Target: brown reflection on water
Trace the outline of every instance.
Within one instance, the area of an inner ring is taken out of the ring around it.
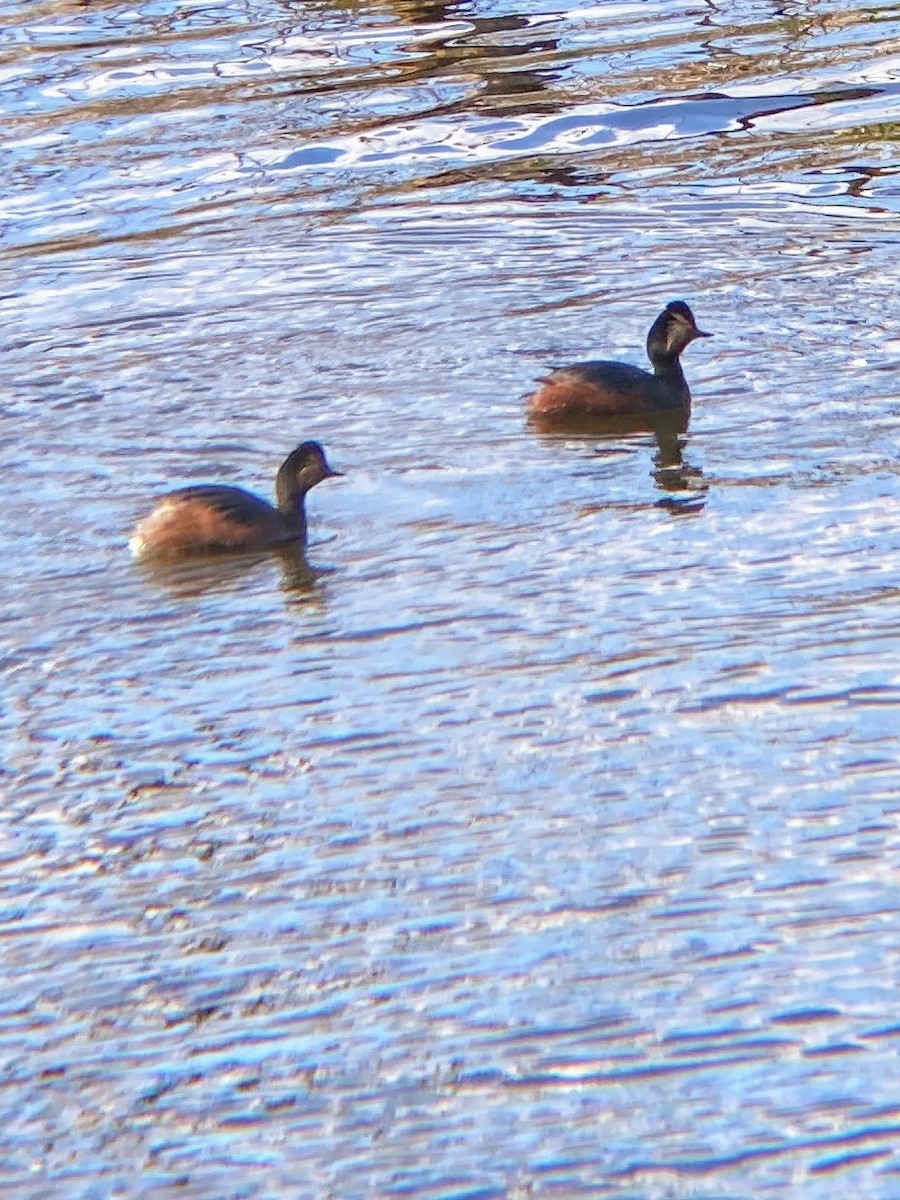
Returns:
[[[689,414],[682,408],[670,412],[625,414],[612,416],[541,413],[528,412],[527,424],[539,434],[568,434],[609,438],[639,433],[654,433],[662,444],[686,432],[689,424]]]
[[[652,476],[655,487],[665,495],[656,501],[656,506],[667,510],[673,515],[697,515],[706,507],[710,484],[704,479],[703,468],[686,458],[685,451],[688,441],[686,434],[688,422],[686,414],[679,412],[608,418],[599,417],[569,418],[563,421],[548,420],[545,415],[529,416],[528,423],[546,445],[555,447],[567,441],[601,441],[594,451],[598,457],[613,459],[620,455],[624,459],[632,454],[634,445],[650,445],[649,440],[639,435],[651,434],[656,448],[652,456]]]
[[[136,562],[133,566],[143,579],[181,599],[191,599],[214,593],[241,593],[248,585],[265,586],[277,566],[280,575],[279,590],[297,600],[324,600],[324,595],[319,582],[329,571],[311,565],[303,550],[287,547],[263,553],[207,554],[172,560],[149,559]]]

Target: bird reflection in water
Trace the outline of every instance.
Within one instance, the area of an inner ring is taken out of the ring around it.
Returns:
[[[330,569],[311,566],[302,548],[294,546],[283,546],[270,551],[228,555],[214,554],[174,560],[148,560],[137,564],[144,578],[180,599],[191,599],[215,593],[239,592],[250,585],[255,589],[261,577],[270,572],[275,563],[280,571],[279,590],[296,603],[321,603],[325,597],[321,580],[330,573]]]
[[[684,449],[687,442],[686,433],[658,430],[654,431],[658,448],[653,457],[653,476],[656,487],[667,494],[655,502],[656,507],[665,508],[672,516],[698,515],[705,508],[709,484],[704,481],[702,468],[695,466],[684,458]]]
[[[607,458],[633,454],[636,446],[648,446],[648,435],[652,436],[655,449],[652,458],[654,485],[664,495],[654,501],[654,507],[663,508],[673,516],[698,515],[705,508],[709,485],[704,479],[702,468],[686,458],[688,416],[683,410],[659,414],[639,414],[609,417],[585,416],[548,417],[541,414],[530,414],[529,426],[548,440],[556,441],[560,438],[592,439],[600,442],[595,451],[597,456]]]

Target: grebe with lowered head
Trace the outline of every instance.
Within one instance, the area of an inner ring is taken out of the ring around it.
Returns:
[[[141,559],[164,559],[204,553],[261,550],[290,545],[303,548],[306,542],[307,528],[304,500],[307,492],[322,480],[342,474],[328,465],[323,448],[317,441],[306,441],[289,454],[277,472],[275,487],[276,505],[271,504],[243,488],[225,485],[202,485],[186,487],[165,495],[147,517],[138,524],[130,541],[133,554]]]
[[[693,339],[713,336],[699,329],[689,306],[683,300],[669,302],[650,328],[647,339],[647,353],[653,368],[652,373],[629,364],[611,361],[593,361],[577,363],[554,370],[540,381],[542,385],[528,400],[529,412],[533,417],[563,420],[582,417],[625,417],[681,411],[689,417],[691,401],[690,391],[680,363],[680,356]]]

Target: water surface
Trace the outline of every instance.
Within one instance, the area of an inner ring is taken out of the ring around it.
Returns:
[[[610,1197],[897,1196],[900,1129],[897,882],[900,563],[897,499],[900,4],[619,2],[557,11],[541,0],[336,5],[252,0],[0,3],[0,87],[6,162],[0,205],[3,848],[2,1187],[10,1196]],[[318,437],[346,477],[312,493],[309,571],[263,556],[151,571],[129,561],[126,538],[153,495],[173,485],[222,478],[268,492],[280,459],[304,437]],[[684,357],[696,402],[687,437],[544,435],[527,426],[522,398],[547,366],[599,354],[640,362],[649,321],[676,295],[716,334]]]

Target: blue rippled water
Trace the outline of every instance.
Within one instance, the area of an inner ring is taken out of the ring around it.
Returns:
[[[11,1196],[370,1197],[830,1197],[898,1195],[898,740],[900,589],[896,394],[900,5],[649,0],[556,10],[539,1],[369,2],[0,2],[0,91],[6,168],[0,192],[0,408],[2,919],[0,1191]],[[267,493],[280,459],[303,437],[320,438],[345,477],[312,493],[308,565],[257,556],[150,570],[127,556],[132,523],[166,487],[221,478]],[[685,436],[541,432],[526,424],[523,397],[550,364],[599,356],[641,362],[648,323],[676,295],[716,334],[684,356],[695,408]]]

